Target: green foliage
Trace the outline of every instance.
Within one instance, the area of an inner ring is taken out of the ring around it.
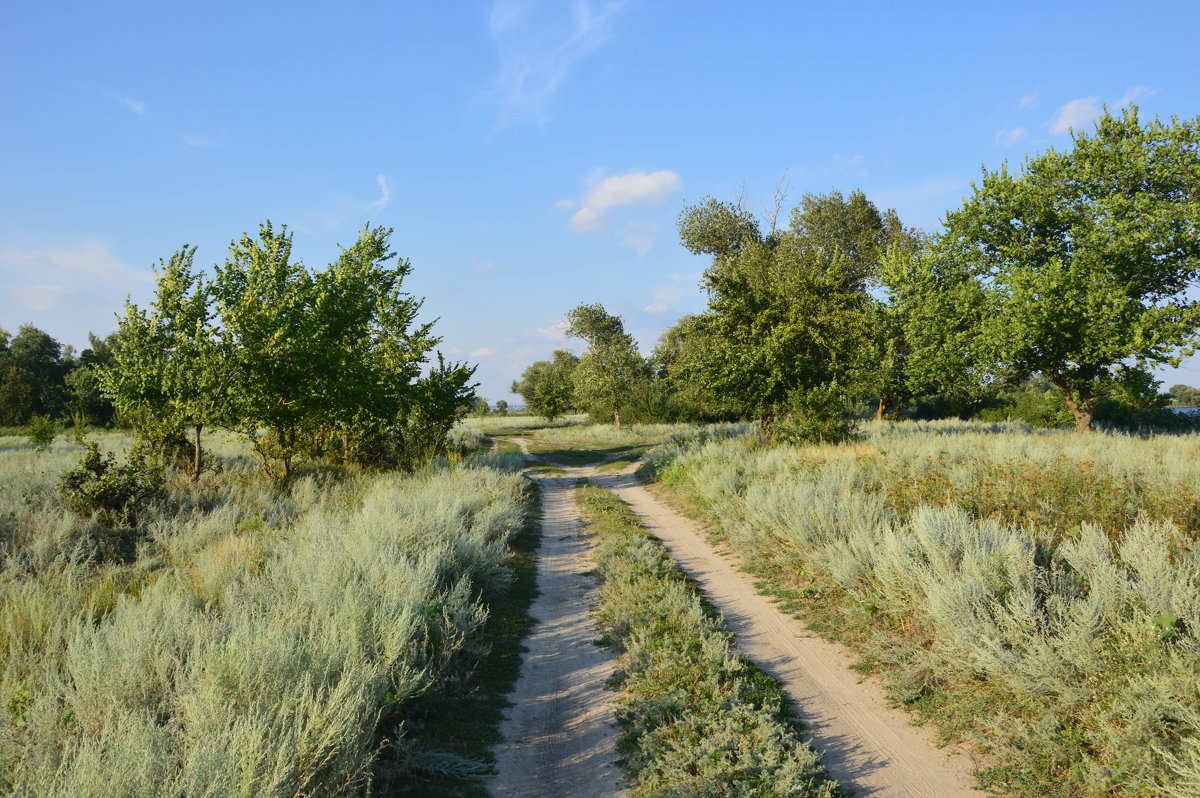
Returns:
[[[495,404],[495,413],[500,416],[506,416],[508,413],[508,404],[506,400],[498,400]]]
[[[1195,407],[1200,406],[1200,388],[1180,384],[1176,384],[1170,388],[1169,393],[1172,406],[1181,407]]]
[[[555,350],[550,361],[536,361],[524,370],[520,380],[512,383],[510,390],[522,396],[529,411],[545,418],[551,422],[574,409],[573,390],[573,374],[579,362],[578,356],[563,350]]]
[[[962,304],[957,313],[953,302],[942,303],[953,328],[970,327],[973,356],[992,374],[1018,380],[1041,373],[1061,391],[1081,431],[1091,424],[1097,398],[1119,379],[1119,367],[1133,360],[1140,367],[1176,362],[1194,346],[1200,321],[1200,303],[1186,295],[1200,273],[1200,210],[1193,193],[1200,180],[1200,120],[1141,123],[1134,107],[1117,116],[1106,113],[1097,121],[1094,134],[1076,133],[1071,151],[1050,151],[1027,159],[1021,172],[986,172],[961,209],[949,212],[933,258],[951,272],[968,274],[954,286],[973,283],[978,300]]]
[[[634,783],[631,795],[833,796],[837,789],[821,768],[817,754],[802,741],[797,724],[786,714],[786,702],[776,682],[739,656],[721,618],[705,610],[701,601],[661,544],[646,535],[627,506],[606,490],[582,485],[576,493],[590,531],[599,539],[595,557],[603,578],[596,617],[605,639],[622,653],[613,684],[619,692],[617,717],[622,726],[621,746]]]
[[[390,229],[368,227],[325,270],[310,270],[292,257],[292,237],[285,227],[277,231],[267,222],[256,238],[246,235],[231,245],[227,260],[209,280],[194,271],[194,248],[185,247],[159,268],[157,292],[149,312],[128,304],[115,342],[112,365],[103,371],[103,389],[161,462],[180,462],[196,480],[204,470],[203,428],[217,426],[239,433],[250,440],[266,474],[282,483],[290,482],[295,461],[305,455],[358,466],[413,466],[445,452],[445,435],[473,400],[472,367],[442,360],[422,375],[430,351],[440,340],[431,333],[432,325],[415,323],[422,302],[403,292],[402,284],[412,267],[389,250]]]
[[[1200,664],[1195,619],[1200,617],[1200,557],[1193,542],[1200,529],[1200,437],[1178,436],[1143,439],[1112,435],[1076,436],[976,423],[868,424],[864,441],[845,447],[761,447],[744,440],[675,439],[655,460],[658,477],[685,494],[714,522],[733,550],[819,632],[852,645],[864,658],[864,666],[882,672],[892,696],[940,727],[943,740],[969,739],[989,756],[981,786],[996,793],[1022,796],[1185,795],[1200,758]]]
[[[48,449],[60,432],[58,425],[48,415],[34,415],[29,420],[26,433],[28,441],[40,451]]]
[[[127,455],[124,463],[118,463],[114,454],[101,452],[97,443],[89,441],[78,464],[62,474],[57,488],[72,511],[82,519],[94,517],[105,527],[135,524],[138,516],[149,504],[163,495],[164,478],[161,470],[151,465],[144,449],[135,447]]]
[[[617,428],[621,427],[621,411],[630,404],[633,395],[646,387],[650,376],[646,362],[639,353],[635,341],[624,329],[624,324],[620,317],[609,314],[600,304],[576,306],[567,316],[568,325],[567,335],[585,340],[588,349],[575,366],[572,375],[575,403],[596,421],[605,421],[612,417]]]
[[[0,457],[0,525],[6,540],[0,559],[0,708],[0,790],[6,795],[46,796],[366,796],[385,783],[390,791],[421,793],[430,782],[418,772],[474,769],[421,733],[421,719],[448,697],[477,708],[478,694],[471,679],[488,647],[482,631],[490,600],[511,588],[507,543],[525,520],[526,494],[517,464],[490,457],[453,471],[437,465],[418,475],[362,474],[342,479],[300,476],[286,497],[263,479],[241,444],[212,443],[224,469],[199,485],[174,480],[164,501],[149,503],[139,514],[139,544],[126,552],[133,562],[92,556],[81,544],[99,525],[64,513],[46,474],[56,467],[33,469],[29,450],[11,450]],[[452,752],[479,760],[480,748]],[[99,437],[120,446],[116,435]]]
[[[862,344],[872,339],[872,302],[865,288],[881,247],[901,230],[893,214],[883,215],[858,191],[847,201],[837,192],[823,197],[808,195],[792,214],[790,228],[762,237],[740,227],[737,246],[712,244],[709,237],[696,238],[695,230],[728,230],[735,209],[713,201],[684,210],[679,229],[685,246],[715,255],[703,279],[709,294],[709,309],[689,322],[687,337],[695,340],[675,362],[676,378],[693,383],[759,421],[765,435],[772,434],[777,422],[798,411],[801,416],[793,420],[801,429],[818,428],[831,433],[845,414],[844,401],[823,402],[864,380],[870,349]],[[716,240],[733,241],[724,232]]]

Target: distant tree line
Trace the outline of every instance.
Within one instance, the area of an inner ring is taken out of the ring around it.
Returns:
[[[474,398],[473,367],[430,356],[441,339],[415,319],[423,303],[401,289],[412,266],[389,249],[390,229],[369,227],[325,269],[313,270],[292,257],[292,235],[284,228],[276,231],[268,221],[255,237],[242,235],[210,278],[194,267],[195,248],[186,246],[158,265],[155,297],[147,309],[127,302],[116,332],[104,341],[92,336],[92,346],[77,358],[40,330],[23,326],[16,337],[0,336],[0,402],[8,424],[25,424],[34,414],[84,415],[91,424],[115,422],[132,429],[155,463],[177,464],[197,480],[208,466],[201,440],[205,429],[222,429],[245,436],[269,477],[287,483],[300,457],[347,465],[412,467],[446,450],[446,435],[468,410]]]
[[[25,426],[36,415],[62,420],[70,419],[86,425],[107,425],[113,421],[114,407],[100,389],[99,372],[112,361],[112,336],[103,339],[89,334],[89,346],[77,355],[71,346],[65,347],[48,333],[32,325],[19,326],[15,336],[0,327],[0,426]]]
[[[1020,171],[986,171],[959,209],[947,212],[942,230],[933,236],[905,226],[893,210],[881,211],[861,192],[806,195],[779,227],[780,204],[765,225],[742,205],[709,198],[682,210],[678,227],[685,248],[712,257],[702,281],[709,307],[666,330],[650,358],[642,358],[618,319],[594,304],[579,306],[568,317],[570,334],[587,343],[582,357],[563,352],[531,366],[513,387],[534,411],[550,416],[574,407],[608,419],[754,419],[764,436],[835,440],[848,434],[851,418],[868,407],[875,416],[1021,418],[1049,426],[1068,424],[1085,431],[1097,420],[1126,427],[1188,423],[1166,409],[1183,401],[1181,392],[1163,393],[1151,370],[1179,362],[1200,341],[1200,304],[1188,294],[1200,275],[1200,120],[1142,123],[1134,107],[1117,116],[1104,112],[1092,134],[1076,133],[1071,150],[1028,157]]]

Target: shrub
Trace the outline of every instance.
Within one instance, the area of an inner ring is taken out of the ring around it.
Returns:
[[[90,442],[77,466],[63,473],[58,488],[70,508],[82,518],[95,517],[105,527],[135,523],[137,515],[147,504],[161,495],[164,482],[162,471],[148,464],[145,450],[139,447],[132,449],[123,464],[118,464],[113,453],[102,453],[96,443]]]
[[[34,415],[29,421],[26,432],[28,441],[40,451],[48,449],[59,433],[58,425],[47,415]]]

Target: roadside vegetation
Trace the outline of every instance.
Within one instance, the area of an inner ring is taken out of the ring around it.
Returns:
[[[946,740],[971,740],[993,763],[982,775],[982,785],[998,794],[1026,796],[1195,796],[1200,777],[1200,558],[1196,550],[1200,504],[1200,436],[1073,435],[1010,424],[885,422],[869,426],[857,442],[841,445],[763,446],[755,436],[719,440],[702,432],[681,435],[654,451],[643,471],[681,495],[773,593],[820,633],[848,644],[862,656],[861,668],[883,674],[892,697],[936,726]]]
[[[607,490],[582,482],[575,492],[588,528],[597,543],[594,555],[603,581],[595,617],[605,642],[621,652],[612,686],[617,692],[617,716],[623,730],[619,746],[633,785],[630,795],[834,796],[839,794],[821,767],[817,754],[801,740],[799,727],[775,681],[737,654],[731,636],[719,616],[709,610],[661,544],[649,537],[626,505]]]
[[[264,479],[243,442],[211,441],[215,470],[196,483],[177,471],[132,519],[81,518],[64,506],[54,483],[79,453],[79,446],[60,442],[43,454],[25,446],[0,453],[0,533],[5,543],[0,577],[0,790],[15,796],[365,795],[380,787],[405,788],[433,776],[479,776],[488,764],[458,748],[441,746],[426,718],[470,692],[491,643],[505,636],[504,663],[483,664],[484,677],[502,682],[511,666],[532,566],[518,548],[530,501],[517,456],[478,456],[456,468],[435,462],[413,474],[314,472],[298,475],[286,495]],[[99,438],[105,449],[129,448],[129,439],[110,433]],[[493,617],[490,608],[515,595],[519,605]],[[490,636],[488,623],[494,617],[510,628]]]

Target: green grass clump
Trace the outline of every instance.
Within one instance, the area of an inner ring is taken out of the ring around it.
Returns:
[[[1016,426],[943,422],[866,425],[864,439],[845,446],[765,447],[752,440],[677,439],[651,457],[658,478],[691,501],[769,589],[820,633],[853,646],[863,657],[862,668],[883,674],[891,697],[937,725],[944,739],[972,740],[991,762],[980,784],[993,793],[1033,797],[1196,795],[1200,772],[1200,552],[1195,548],[1194,487],[1200,480],[1200,436],[1135,437],[1034,431]]]
[[[479,775],[488,768],[479,750],[448,745],[422,722],[439,702],[455,703],[476,692],[489,648],[505,634],[488,632],[493,606],[520,591],[531,565],[511,547],[525,529],[528,497],[517,456],[478,456],[456,469],[436,464],[414,475],[316,472],[298,477],[287,496],[263,481],[250,457],[215,440],[212,450],[221,467],[197,483],[173,478],[163,495],[136,514],[136,549],[111,556],[99,542],[114,531],[68,510],[55,489],[58,474],[79,457],[81,447],[56,442],[45,455],[21,448],[0,453],[0,532],[6,545],[0,559],[0,793],[16,796],[345,796],[369,794],[380,788],[421,790],[431,777]],[[118,435],[99,435],[105,449],[128,446]],[[520,628],[518,606],[509,622]]]
[[[622,726],[621,749],[634,786],[629,795],[762,796],[833,796],[839,793],[821,766],[817,754],[804,743],[776,682],[737,654],[731,636],[720,618],[706,610],[696,591],[671,560],[664,547],[645,533],[627,506],[608,491],[582,483],[576,494],[590,532],[597,538],[596,559],[603,578],[596,618],[607,643],[621,650],[619,669],[612,682],[619,695],[617,717]]]

